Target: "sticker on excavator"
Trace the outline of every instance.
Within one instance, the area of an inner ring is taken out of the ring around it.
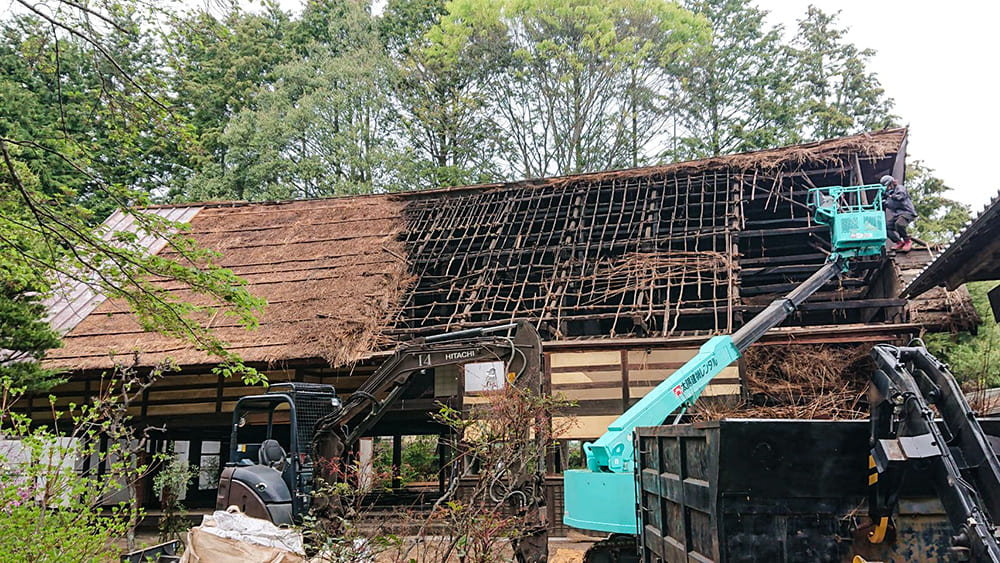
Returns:
[[[505,375],[506,371],[504,362],[495,361],[491,362],[485,362],[469,363],[464,365],[465,380],[465,392],[479,392],[499,390],[504,388],[506,383],[506,379]]]

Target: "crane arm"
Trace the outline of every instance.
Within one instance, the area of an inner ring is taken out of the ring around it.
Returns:
[[[715,376],[738,359],[747,348],[758,340],[769,330],[778,325],[798,309],[799,305],[829,281],[845,270],[848,258],[838,254],[785,297],[775,300],[763,311],[733,334],[713,337],[702,346],[696,356],[690,360],[609,425],[607,432],[595,442],[584,446],[589,471],[632,473],[634,456],[632,434],[636,427],[660,425],[672,414],[693,404]]]
[[[698,354],[656,387],[612,423],[605,434],[596,441],[584,445],[588,468],[581,470],[569,470],[564,473],[564,523],[577,528],[636,535],[638,526],[635,510],[634,455],[633,430],[640,426],[653,426],[661,424],[673,413],[682,414],[698,397],[716,375],[739,358],[748,347],[757,341],[769,330],[782,322],[827,282],[846,270],[849,262],[857,253],[848,251],[831,254],[829,261],[788,295],[773,302],[734,334],[713,337],[700,348]]]
[[[830,226],[832,251],[826,264],[785,297],[778,299],[731,336],[716,336],[703,345],[696,356],[656,387],[609,426],[608,431],[595,442],[584,446],[587,462],[587,469],[565,471],[564,476],[564,523],[577,528],[627,534],[637,534],[636,489],[633,472],[635,454],[632,436],[635,427],[660,425],[673,413],[681,414],[696,400],[715,376],[741,356],[743,352],[769,330],[782,322],[828,281],[848,269],[849,262],[857,257],[881,254],[886,239],[885,218],[881,207],[882,185],[863,186],[811,188],[809,197],[816,222]]]

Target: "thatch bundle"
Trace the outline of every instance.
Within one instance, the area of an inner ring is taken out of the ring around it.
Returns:
[[[871,345],[840,346],[828,345],[784,345],[752,347],[745,355],[747,393],[744,399],[725,401],[705,401],[694,408],[694,417],[699,420],[712,420],[729,417],[827,419],[858,419],[868,417],[866,389],[874,364],[870,357]]]

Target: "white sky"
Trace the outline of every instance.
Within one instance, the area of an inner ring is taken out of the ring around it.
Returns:
[[[973,206],[976,213],[997,193],[1000,183],[990,172],[1000,146],[992,132],[1000,130],[997,94],[999,82],[996,59],[1000,54],[1000,2],[990,1],[955,0],[945,3],[922,0],[757,0],[757,5],[771,13],[771,22],[784,24],[787,34],[796,30],[796,20],[804,15],[810,3],[828,12],[841,11],[839,25],[851,28],[847,38],[860,47],[869,47],[879,51],[870,63],[887,93],[897,103],[895,112],[909,128],[909,158],[923,160],[953,190],[952,197]]]
[[[1000,130],[1000,113],[997,95],[999,85],[996,58],[1000,56],[1000,1],[953,0],[944,4],[925,0],[754,0],[757,6],[770,12],[770,22],[784,24],[786,35],[795,32],[797,22],[811,3],[830,13],[840,10],[839,27],[849,27],[848,39],[861,48],[871,48],[878,51],[871,64],[888,96],[895,100],[895,112],[909,128],[909,158],[921,160],[952,188],[951,197],[973,206],[976,213],[1000,190],[1000,182],[987,170],[1000,156],[1000,145],[991,133]],[[279,0],[285,10],[298,11],[304,0]],[[191,6],[207,0],[181,0]],[[385,0],[374,0],[375,6],[384,5]]]

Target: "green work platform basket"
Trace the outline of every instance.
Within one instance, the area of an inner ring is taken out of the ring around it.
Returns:
[[[882,205],[885,188],[879,184],[846,187],[836,186],[809,189],[810,204],[814,207],[814,218],[818,223],[830,226],[833,251],[838,253],[849,252],[858,256],[875,255],[882,251],[886,238],[886,220]]]

